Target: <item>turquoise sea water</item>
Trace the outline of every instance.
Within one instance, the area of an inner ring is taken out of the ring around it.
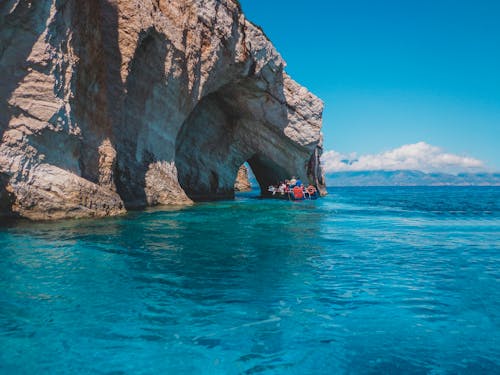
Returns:
[[[255,199],[251,194],[240,195],[234,202],[205,203],[181,210],[136,212],[120,218],[49,223],[5,222],[0,227],[0,374],[367,374],[482,374],[500,374],[500,188],[332,188],[327,198],[311,202],[293,202]]]

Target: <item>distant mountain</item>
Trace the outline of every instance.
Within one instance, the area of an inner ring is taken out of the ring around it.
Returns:
[[[378,170],[374,171],[355,171],[327,173],[326,178],[327,186],[500,186],[500,173],[462,173],[455,175],[443,173],[426,173],[419,171],[409,170],[383,171]]]

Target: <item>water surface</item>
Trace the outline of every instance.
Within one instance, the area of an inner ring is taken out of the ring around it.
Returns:
[[[334,188],[327,198],[313,202],[294,202],[255,199],[252,194],[240,195],[236,201],[201,204],[181,210],[136,212],[120,218],[49,223],[9,222],[0,227],[0,374],[29,374],[98,373],[107,374],[326,374],[357,373],[452,374],[500,374],[500,188]]]

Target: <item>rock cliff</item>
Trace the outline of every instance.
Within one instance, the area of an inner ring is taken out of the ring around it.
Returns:
[[[248,170],[246,166],[242,165],[238,170],[234,186],[234,190],[238,192],[244,192],[251,191],[252,187],[250,181],[249,182]]]
[[[161,204],[184,204],[194,201],[234,197],[235,177],[240,166],[247,160],[262,187],[297,174],[324,189],[324,183],[320,167],[322,102],[290,78],[284,71],[285,63],[262,31],[246,19],[236,0],[4,0],[0,4],[0,210],[35,219],[116,215],[128,209]]]

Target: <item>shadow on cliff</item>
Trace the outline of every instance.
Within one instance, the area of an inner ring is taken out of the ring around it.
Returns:
[[[119,123],[116,119],[122,108],[124,89],[120,74],[121,64],[118,30],[118,11],[114,3],[106,0],[91,0],[87,1],[75,1],[72,22],[75,28],[72,39],[72,46],[79,58],[76,72],[75,93],[71,100],[71,105],[74,110],[73,116],[75,121],[81,128],[83,135],[80,139],[79,162],[81,177],[114,190],[113,171],[109,171],[109,181],[102,182],[102,171],[100,167],[100,156],[99,149],[106,141],[113,139],[113,128]]]
[[[4,213],[6,214],[10,214],[11,207],[14,202],[14,198],[12,194],[11,193],[7,191],[6,187],[8,183],[8,176],[5,174],[0,173],[0,219]]]
[[[168,51],[172,50],[172,46],[164,36],[152,28],[139,34],[139,40],[132,60],[130,64],[130,70],[125,87],[126,96],[124,98],[123,112],[120,125],[116,127],[115,137],[117,148],[117,160],[116,177],[117,191],[129,209],[144,208],[147,204],[147,197],[145,192],[146,174],[150,165],[157,161],[156,156],[149,150],[144,139],[148,138],[151,127],[157,126],[164,129],[168,129],[168,117],[164,109],[169,105],[163,101],[169,97],[167,91],[165,65]]]

